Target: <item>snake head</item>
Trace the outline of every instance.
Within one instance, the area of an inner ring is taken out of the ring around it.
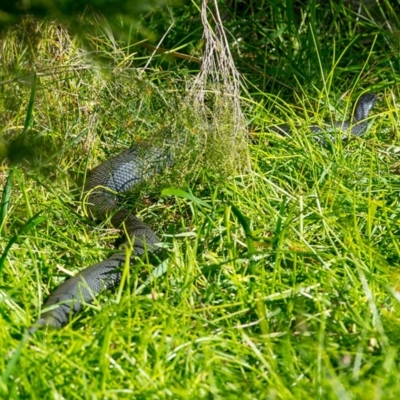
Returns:
[[[366,93],[360,97],[356,103],[354,112],[353,123],[357,123],[367,118],[368,118],[370,112],[376,101],[377,97],[377,95],[372,93]]]

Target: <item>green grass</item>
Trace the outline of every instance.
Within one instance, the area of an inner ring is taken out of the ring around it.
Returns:
[[[3,57],[8,63],[1,66],[0,118],[4,143],[8,142],[9,159],[1,164],[0,181],[4,187],[0,212],[0,368],[0,398],[9,399],[393,399],[399,398],[400,300],[399,190],[400,186],[396,78],[396,58],[376,51],[389,33],[367,21],[358,22],[353,30],[364,28],[364,35],[377,34],[376,41],[360,42],[354,32],[339,30],[354,17],[346,14],[336,22],[336,41],[298,32],[304,59],[317,66],[310,81],[292,73],[294,67],[305,70],[297,57],[286,59],[276,78],[296,87],[296,96],[255,79],[251,97],[243,99],[250,126],[251,169],[222,176],[214,162],[186,165],[184,173],[173,172],[136,192],[134,211],[165,239],[167,249],[159,262],[148,256],[137,260],[116,292],[104,294],[59,331],[40,331],[28,340],[25,334],[48,294],[68,276],[110,255],[120,234],[106,223],[94,222],[85,215],[81,205],[82,185],[87,171],[111,155],[139,140],[155,141],[164,129],[182,130],[196,136],[198,127],[180,101],[189,72],[181,61],[167,65],[161,56],[153,60],[152,69],[140,70],[146,55],[135,56],[109,35],[91,39],[103,63],[89,57],[62,28],[46,23],[32,23],[3,35]],[[313,141],[306,126],[322,119],[350,115],[351,103],[363,89],[372,87],[380,96],[368,135],[324,148]],[[301,125],[289,139],[268,132],[268,126],[288,120]],[[316,57],[315,51],[323,42],[326,54],[336,54],[336,61]],[[273,54],[262,61],[269,65],[276,61]],[[249,43],[248,52],[262,58]],[[38,71],[34,90],[32,70]]]

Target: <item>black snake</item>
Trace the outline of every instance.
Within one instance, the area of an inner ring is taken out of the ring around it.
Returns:
[[[95,168],[91,173],[85,188],[89,208],[92,214],[101,219],[111,215],[111,222],[117,228],[121,228],[124,224],[127,234],[132,237],[134,254],[141,255],[147,250],[156,252],[159,240],[151,228],[131,213],[129,209],[119,206],[119,195],[130,190],[134,186],[159,172],[173,162],[173,151],[168,146],[152,148],[152,147],[137,146],[124,151]],[[73,277],[66,280],[50,295],[44,305],[45,311],[30,329],[31,334],[44,325],[60,328],[69,321],[70,315],[80,310],[84,304],[90,302],[102,291],[117,286],[121,279],[122,267],[125,262],[125,251],[121,250],[102,262],[89,266]],[[359,98],[354,108],[352,120],[331,123],[326,130],[312,125],[309,129],[315,134],[334,130],[344,132],[343,139],[347,139],[349,134],[359,136],[363,135],[366,131],[368,124],[367,118],[376,100],[376,94],[365,94]],[[285,134],[290,134],[289,125],[274,126],[272,130]]]
[[[160,241],[151,228],[131,213],[129,209],[119,205],[119,195],[123,194],[171,164],[173,150],[167,146],[155,148],[139,145],[124,151],[108,160],[94,169],[91,173],[85,188],[88,208],[93,216],[104,219],[109,216],[114,227],[122,228],[124,223],[127,234],[132,236],[134,255],[143,255],[146,249],[150,251],[157,251],[156,243]],[[88,303],[102,291],[116,286],[121,280],[121,267],[125,262],[125,251],[121,250],[102,262],[89,266],[73,277],[66,280],[50,295],[44,305],[45,311],[40,318],[30,329],[31,333],[41,326],[45,325],[59,328],[67,323],[71,314],[80,310],[83,304]]]
[[[347,140],[351,136],[361,136],[366,132],[368,125],[367,119],[371,110],[375,103],[377,96],[371,93],[368,93],[361,96],[360,97],[354,106],[354,111],[352,115],[352,119],[343,121],[329,121],[325,122],[323,127],[313,125],[308,127],[317,142],[325,143],[326,134],[329,134],[329,139],[333,141],[335,140],[334,136],[330,134],[330,132],[339,131],[343,133],[342,140]],[[281,124],[270,127],[271,130],[285,136],[291,135],[291,129],[289,124]]]

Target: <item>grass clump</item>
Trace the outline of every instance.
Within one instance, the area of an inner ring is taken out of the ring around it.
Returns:
[[[91,47],[110,60],[108,65],[93,62],[69,35],[53,24],[44,23],[33,29],[39,38],[8,36],[7,56],[14,67],[2,69],[3,80],[1,100],[3,135],[8,142],[23,132],[26,148],[35,150],[29,163],[22,162],[27,155],[2,163],[3,200],[1,205],[0,338],[0,393],[3,398],[132,398],[161,399],[214,398],[275,399],[398,398],[399,273],[398,128],[396,89],[388,84],[398,74],[389,68],[388,59],[375,53],[380,37],[360,54],[347,76],[344,72],[349,65],[348,34],[341,29],[330,45],[331,54],[342,54],[327,69],[324,63],[309,83],[292,72],[296,57],[284,61],[278,78],[296,87],[295,101],[285,92],[263,89],[258,80],[246,100],[246,117],[250,124],[250,167],[220,172],[204,161],[202,150],[195,148],[207,132],[230,127],[223,118],[218,126],[215,103],[206,104],[207,123],[191,113],[183,94],[191,75],[181,64],[169,64],[168,71],[161,56],[152,58],[149,69],[139,69],[143,62],[105,36],[93,40]],[[39,332],[29,340],[23,334],[34,319],[43,299],[66,277],[108,256],[119,233],[105,225],[96,223],[83,216],[79,200],[86,171],[136,141],[162,142],[164,131],[189,134],[188,154],[182,154],[181,175],[160,176],[155,186],[142,188],[134,210],[165,240],[167,249],[160,261],[144,257],[129,269],[123,284],[113,293],[105,293],[61,331]],[[325,148],[314,141],[306,126],[324,119],[348,117],[352,101],[367,88],[380,94],[368,135],[345,142],[339,139]],[[23,65],[36,65],[37,84],[31,120],[27,123],[32,86]],[[318,58],[308,45],[310,37],[299,30],[297,38],[309,63],[318,65]],[[283,121],[293,124],[293,136],[285,138],[269,132],[268,127]],[[325,38],[314,37],[316,47]],[[370,21],[362,26],[369,35]],[[352,14],[342,10],[349,23]],[[25,71],[16,81],[17,71]]]

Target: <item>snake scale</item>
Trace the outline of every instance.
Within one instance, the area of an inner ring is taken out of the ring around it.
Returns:
[[[94,169],[90,174],[85,190],[89,209],[94,216],[103,219],[110,215],[113,227],[120,228],[125,227],[126,232],[133,239],[133,254],[141,256],[146,250],[157,251],[158,238],[151,228],[131,213],[129,209],[119,204],[119,196],[162,170],[173,162],[173,151],[168,146],[151,148],[140,145],[124,151],[108,160]],[[122,267],[125,262],[125,251],[118,251],[104,261],[87,267],[73,277],[68,279],[52,292],[44,305],[44,311],[41,316],[32,326],[29,331],[33,334],[40,326],[48,326],[59,328],[66,324],[72,314],[79,311],[85,303],[89,303],[101,292],[116,286],[121,281]],[[339,131],[343,133],[342,139],[347,139],[349,135],[361,136],[366,132],[368,125],[367,119],[376,99],[376,95],[370,93],[362,95],[355,105],[353,114],[350,120],[328,123],[326,128],[312,126],[308,127],[313,134],[335,131]],[[284,124],[272,127],[273,131],[286,135],[291,135],[289,125]],[[320,141],[317,136],[313,136],[315,140]]]

